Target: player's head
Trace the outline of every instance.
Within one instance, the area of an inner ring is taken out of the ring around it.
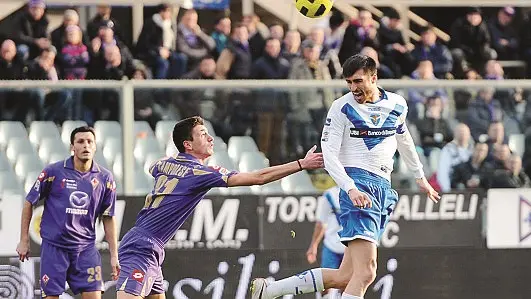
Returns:
[[[373,98],[378,89],[376,85],[377,79],[377,66],[375,60],[366,55],[357,54],[347,59],[343,66],[343,75],[348,85],[349,90],[353,93],[355,99],[358,103],[362,104],[368,101],[372,101]]]
[[[204,125],[204,122],[202,118],[198,116],[187,118],[180,121],[174,126],[173,133],[173,141],[180,153],[188,153],[200,159],[205,159],[213,154],[213,138],[209,133],[207,129]]]
[[[79,160],[83,162],[87,162],[92,160],[96,149],[95,134],[95,130],[92,128],[87,126],[83,126],[75,129],[71,132],[70,140],[71,144],[71,150],[74,154],[74,158]]]

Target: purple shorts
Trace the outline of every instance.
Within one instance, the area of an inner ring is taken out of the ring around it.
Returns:
[[[84,292],[103,291],[103,274],[101,266],[101,257],[95,246],[91,246],[80,251],[70,251],[51,244],[43,240],[41,248],[40,278],[40,282],[42,297],[51,296],[59,296],[65,291],[66,281],[74,294],[78,294]]]
[[[163,284],[163,276],[161,266],[164,259],[164,250],[163,245],[153,238],[148,236],[146,232],[138,228],[133,228],[123,237],[118,250],[119,259],[121,267],[120,274],[116,286],[117,291],[122,291],[132,295],[145,297],[150,295],[161,294],[165,292]]]

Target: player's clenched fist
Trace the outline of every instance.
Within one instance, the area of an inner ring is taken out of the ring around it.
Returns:
[[[20,261],[24,261],[28,259],[29,259],[30,245],[30,244],[29,240],[25,241],[20,241],[20,242],[17,247],[17,249],[16,249],[19,256]]]
[[[372,207],[372,202],[366,194],[356,189],[350,189],[348,193],[349,197],[356,207],[364,208],[368,208]]]
[[[314,153],[318,146],[314,145],[307,153],[304,159],[300,160],[300,164],[303,169],[314,169],[323,168],[324,166],[324,161],[322,153]]]

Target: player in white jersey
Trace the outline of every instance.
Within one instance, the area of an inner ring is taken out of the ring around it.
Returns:
[[[377,245],[398,199],[397,193],[391,188],[390,175],[393,169],[393,157],[397,149],[414,176],[419,187],[426,192],[428,197],[436,203],[440,197],[438,193],[433,189],[424,176],[423,170],[411,136],[406,127],[407,104],[404,98],[396,94],[383,90],[377,86],[376,63],[371,57],[357,54],[349,58],[343,65],[343,75],[351,92],[336,100],[329,109],[322,135],[321,143],[325,162],[325,168],[341,189],[340,198],[341,215],[340,222],[342,229],[340,233],[341,241],[347,246],[341,266],[338,270],[322,268],[308,270],[292,277],[269,283],[263,278],[252,280],[251,289],[252,299],[269,299],[288,294],[299,294],[317,292],[331,288],[344,289],[342,299],[362,299],[367,289],[376,276]]]
[[[316,221],[314,231],[311,242],[306,254],[308,262],[312,264],[316,261],[318,248],[320,242],[324,237],[321,255],[321,267],[324,268],[338,269],[343,258],[345,247],[341,242],[338,233],[341,229],[339,222],[340,211],[339,198],[340,187],[335,186],[326,190],[323,194],[323,196],[318,199],[316,211]],[[328,289],[323,292],[323,299],[328,298]]]

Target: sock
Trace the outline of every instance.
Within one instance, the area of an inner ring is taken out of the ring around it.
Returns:
[[[352,295],[345,293],[343,293],[341,299],[363,299],[363,297],[360,297]]]
[[[320,292],[324,290],[324,286],[321,269],[317,268],[318,269],[312,269],[290,277],[270,283],[267,287],[266,291],[268,296],[275,298],[280,296],[293,294],[294,295],[310,293]]]

